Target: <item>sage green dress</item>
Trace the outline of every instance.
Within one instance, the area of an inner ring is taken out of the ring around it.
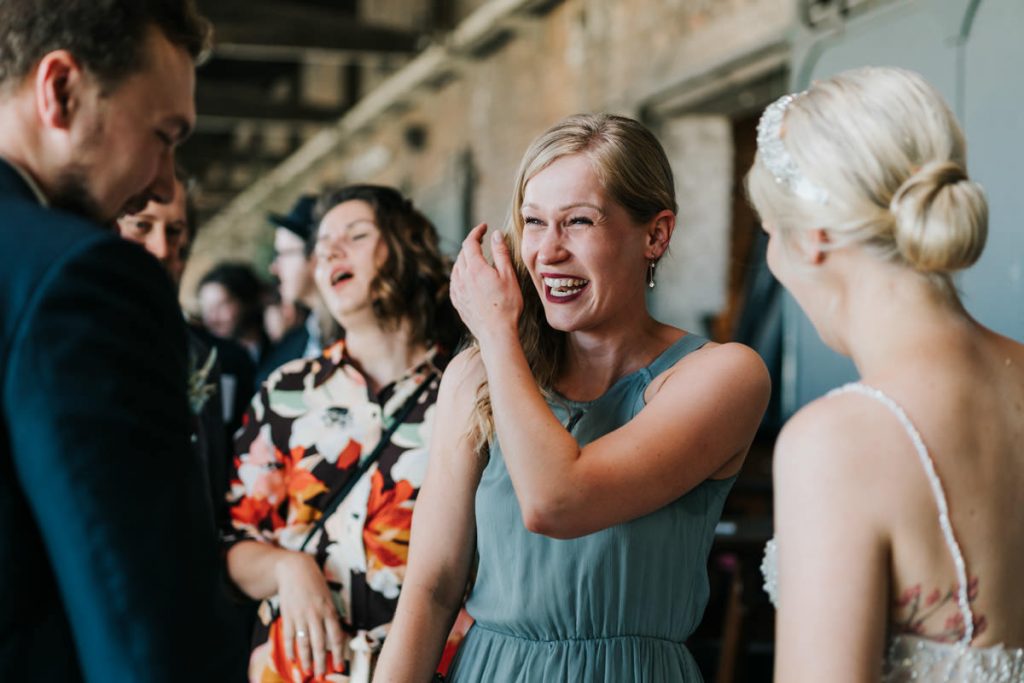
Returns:
[[[457,683],[541,683],[606,681],[620,683],[669,683],[702,681],[700,671],[683,643],[698,625],[708,598],[707,559],[723,504],[734,479],[708,480],[675,501],[643,517],[575,539],[558,540],[529,532],[523,525],[520,509],[498,443],[491,443],[490,456],[475,498],[479,560],[478,575],[466,608],[475,621],[460,649],[449,676]],[[602,397],[586,403],[567,401],[551,404],[551,409],[583,446],[630,421],[644,406],[643,394],[652,379],[707,341],[694,335],[683,336],[648,366],[621,378]]]

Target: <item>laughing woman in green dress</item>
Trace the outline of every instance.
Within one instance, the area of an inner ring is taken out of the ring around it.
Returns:
[[[767,369],[753,351],[739,344],[717,344],[652,318],[644,299],[675,227],[674,182],[665,153],[652,134],[632,119],[606,115],[579,115],[562,121],[531,144],[519,168],[510,226],[492,235],[493,266],[483,257],[484,224],[471,231],[453,272],[452,300],[477,343],[455,359],[442,380],[436,422],[447,427],[434,438],[427,476],[417,506],[406,582],[375,681],[427,681],[462,599],[475,551],[480,563],[466,609],[475,620],[452,667],[451,680],[544,683],[563,681],[700,682],[700,672],[683,644],[699,622],[708,596],[706,560],[725,498],[742,464],[769,398]]]

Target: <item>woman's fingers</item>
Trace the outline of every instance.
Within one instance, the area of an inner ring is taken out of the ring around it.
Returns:
[[[284,643],[286,657],[290,660],[295,659],[295,653],[294,642],[295,634],[294,625],[291,619],[282,614],[282,639]]]
[[[310,621],[309,628],[309,640],[312,653],[313,665],[313,669],[315,676],[319,677],[323,676],[326,670],[326,640],[324,624],[324,620],[320,618],[315,618]]]
[[[491,243],[495,265],[490,264],[484,256],[482,242],[488,225],[481,223],[470,231],[464,242],[451,276],[450,295],[452,303],[468,329],[478,340],[497,325],[504,327],[508,319],[517,319],[522,306],[518,283],[511,253],[500,232],[496,232]]]
[[[491,239],[492,243],[492,254],[494,261],[495,267],[500,275],[505,279],[510,278],[515,279],[515,270],[513,265],[509,248],[505,240],[504,234],[500,231],[495,231],[492,235]]]
[[[297,652],[303,671],[310,671],[312,668],[312,659],[310,635],[305,625],[296,628],[295,645]]]
[[[332,656],[332,664],[335,669],[339,669],[343,660],[343,647],[344,649],[343,635],[338,618],[335,615],[324,620],[327,642],[327,646]]]
[[[342,632],[335,604],[329,587],[320,568],[311,556],[293,552],[279,566],[279,580],[280,613],[284,653],[291,662],[298,662],[303,672],[320,678],[327,673],[327,652],[329,648],[339,667],[343,665]]]
[[[467,265],[472,265],[479,262],[486,264],[483,254],[482,247],[482,240],[487,228],[487,223],[481,223],[474,227],[463,241],[459,257]]]
[[[343,633],[337,616],[332,610],[324,616],[314,614],[293,620],[282,617],[282,633],[285,646],[285,653],[288,659],[300,663],[303,671],[311,672],[318,677],[328,674],[327,653],[331,652],[333,668],[340,667],[344,661],[343,652]]]
[[[463,243],[464,246],[474,244],[479,246],[485,233],[486,233],[488,227],[487,223],[483,222],[473,227],[467,235]]]
[[[483,256],[481,242],[487,227],[487,223],[481,223],[474,227],[463,241],[461,248],[452,269],[450,281],[450,297],[457,310],[462,313],[465,302],[464,289],[473,286],[473,282],[480,276],[477,270],[480,266],[490,268]]]

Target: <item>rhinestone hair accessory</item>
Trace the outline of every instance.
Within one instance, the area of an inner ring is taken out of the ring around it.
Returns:
[[[823,205],[828,203],[829,196],[827,192],[813,183],[802,174],[784,144],[782,137],[782,126],[787,109],[802,93],[784,95],[766,108],[758,122],[757,144],[763,164],[779,184],[785,185],[795,194],[802,199]]]

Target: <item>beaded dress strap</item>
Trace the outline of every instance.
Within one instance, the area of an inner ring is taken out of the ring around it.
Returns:
[[[964,646],[969,645],[974,636],[973,615],[969,604],[966,565],[962,552],[953,531],[949,515],[947,500],[942,485],[930,456],[921,436],[900,405],[880,390],[861,383],[850,383],[829,392],[828,396],[846,393],[858,393],[876,400],[881,403],[893,413],[908,433],[927,476],[938,508],[940,525],[946,544],[953,559],[958,583],[958,604],[964,623],[964,634],[958,644]]]

